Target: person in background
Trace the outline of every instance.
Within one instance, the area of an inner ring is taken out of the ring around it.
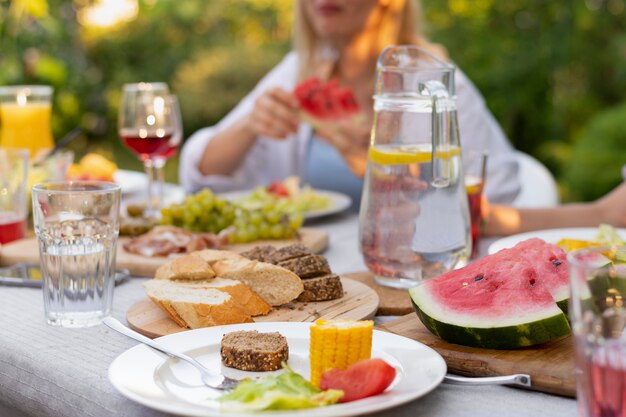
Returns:
[[[291,175],[298,175],[312,187],[338,191],[351,195],[355,209],[359,203],[372,123],[376,62],[384,47],[394,44],[413,44],[426,49],[432,54],[447,60],[445,49],[429,42],[421,33],[420,4],[413,0],[298,0],[295,4],[294,48],[219,124],[194,132],[182,149],[179,178],[188,193],[208,186],[216,192],[246,189],[280,180]],[[517,178],[518,168],[513,149],[476,88],[461,70],[457,68],[455,82],[461,145],[466,150],[489,151],[486,194],[490,201],[504,204],[512,202],[521,187]],[[340,122],[332,129],[315,129],[298,117],[298,103],[292,92],[297,83],[316,75],[322,80],[337,79],[341,86],[351,88],[363,113],[360,122],[351,119]]]
[[[514,234],[543,229],[574,227],[597,227],[600,223],[609,224],[615,227],[626,227],[626,182],[624,182],[603,197],[593,202],[565,204],[556,207],[542,208],[516,208],[508,206],[498,205],[488,206],[483,229],[483,234],[493,236]]]

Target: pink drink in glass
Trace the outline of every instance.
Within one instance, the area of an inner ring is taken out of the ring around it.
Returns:
[[[24,238],[26,226],[26,218],[15,213],[0,213],[0,245]]]
[[[577,381],[579,402],[579,415],[586,417],[626,417],[626,348],[615,341],[610,341],[604,346],[585,349],[585,340],[579,340],[577,357],[579,369],[582,370]],[[585,356],[584,352],[588,352]]]

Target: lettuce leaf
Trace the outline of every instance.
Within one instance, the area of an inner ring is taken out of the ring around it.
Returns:
[[[219,398],[222,410],[234,412],[249,412],[267,410],[285,410],[311,408],[329,405],[338,402],[343,395],[343,391],[333,390],[322,391],[283,363],[285,371],[277,376],[271,375],[265,376],[257,380],[246,379],[239,383],[235,389]]]

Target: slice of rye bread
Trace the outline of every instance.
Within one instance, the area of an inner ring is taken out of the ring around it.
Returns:
[[[294,258],[280,262],[278,265],[291,271],[297,275],[302,279],[312,278],[314,277],[326,275],[331,273],[330,267],[326,258],[320,255],[310,255],[302,257]]]
[[[164,279],[168,280],[173,279],[198,280],[206,280],[214,277],[215,273],[211,267],[203,258],[200,254],[196,252],[176,258],[169,262],[160,266],[155,273],[155,279]]]
[[[315,255],[309,248],[302,244],[293,244],[276,250],[268,255],[265,261],[274,264],[278,264],[281,262],[296,258],[304,257],[310,255]]]
[[[228,293],[211,288],[201,289],[188,288],[177,286],[162,287],[157,280],[151,280],[144,283],[149,298],[169,315],[178,325],[192,329],[211,326],[252,322],[252,318],[236,303]]]
[[[307,279],[303,280],[304,290],[297,299],[297,301],[304,302],[326,301],[341,298],[344,294],[343,287],[339,275],[330,274],[325,276]]]
[[[276,250],[276,248],[270,245],[262,245],[241,253],[241,257],[242,256],[249,259],[258,261],[271,263],[271,256]]]
[[[277,332],[267,333],[262,333],[255,331],[238,331],[224,335],[222,339],[220,352],[223,365],[229,367],[245,371],[249,371],[260,372],[277,370],[281,368],[281,363],[288,360],[289,356],[289,351],[286,338]]]
[[[196,289],[201,292],[205,289],[215,289],[229,294],[237,305],[247,314],[254,316],[266,315],[270,312],[272,307],[257,294],[241,282],[236,280],[220,278],[215,278],[207,281],[174,281],[164,280],[150,281],[146,284],[152,289],[161,289],[166,290],[170,288],[183,288]]]

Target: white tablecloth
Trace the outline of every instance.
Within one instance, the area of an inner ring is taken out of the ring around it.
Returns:
[[[78,417],[91,416],[160,416],[164,415],[128,400],[116,391],[108,381],[107,370],[114,358],[136,343],[118,334],[102,325],[85,329],[67,329],[48,326],[44,322],[41,289],[0,287],[0,417],[17,415]],[[551,416],[572,416],[576,414],[575,400],[507,387],[469,387],[443,384],[430,394],[406,405],[373,415],[378,416],[417,416],[424,417],[447,416]],[[339,215],[311,224],[329,231],[330,244],[326,254],[333,269],[340,273],[358,271],[364,268],[357,246],[357,220],[355,215]],[[129,306],[145,297],[139,277],[116,287],[113,316],[123,321]]]

